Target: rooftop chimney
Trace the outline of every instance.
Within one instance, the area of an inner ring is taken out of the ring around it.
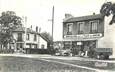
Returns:
[[[31,28],[32,30],[32,26],[31,24]]]
[[[95,15],[95,12],[92,14]]]
[[[36,26],[36,32],[38,32],[38,26]]]
[[[41,31],[41,26],[39,29],[39,34]]]
[[[70,14],[65,14],[65,18],[69,18],[74,17]]]

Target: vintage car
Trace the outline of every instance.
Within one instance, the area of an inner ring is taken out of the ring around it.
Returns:
[[[56,56],[70,56],[72,54],[70,49],[63,49],[65,50],[61,50],[55,53]]]
[[[109,56],[112,55],[113,52],[112,48],[95,48],[94,52],[95,50],[95,58],[100,59],[109,59]]]

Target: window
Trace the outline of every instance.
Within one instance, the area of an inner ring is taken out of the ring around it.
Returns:
[[[34,35],[34,41],[38,40],[37,39],[37,35],[35,33]]]
[[[90,21],[90,33],[94,33],[98,32],[98,27],[97,29],[99,22],[100,21],[96,20],[94,21]]]
[[[44,49],[45,47],[45,45],[43,43],[41,46],[41,49]]]
[[[18,39],[16,40],[21,41],[22,41],[22,33],[18,33]]]
[[[72,35],[72,33],[73,23],[68,23],[67,26],[67,35]]]
[[[30,38],[30,35],[28,33],[26,39],[27,40],[31,39]]]
[[[84,24],[86,23],[82,22],[78,22],[79,29],[78,30],[78,34],[83,34],[84,32]]]

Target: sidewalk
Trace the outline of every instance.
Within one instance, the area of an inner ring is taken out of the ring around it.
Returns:
[[[68,56],[70,57],[66,56],[55,56],[44,54],[0,54],[1,58],[3,56],[7,56],[5,57],[9,56],[18,57],[30,58],[46,61],[51,62],[58,63],[71,66],[76,67],[82,68],[85,69],[94,70],[98,72],[114,72],[114,68],[113,70],[114,67],[113,66],[115,66],[115,62],[113,59],[112,61],[106,60],[98,60],[90,58],[78,57],[72,57]],[[95,67],[95,61],[98,62],[103,62],[101,63],[105,62],[109,64],[106,64],[109,65],[110,67],[111,68],[108,67],[109,66],[105,67],[105,69],[103,68],[101,69],[97,67]],[[111,66],[113,67],[110,66],[112,63],[113,65]],[[108,68],[108,70],[106,69]],[[112,68],[112,70],[111,69]]]
[[[10,56],[21,57],[34,58],[46,58],[55,59],[68,60],[74,60],[87,61],[93,61],[104,62],[111,63],[115,63],[115,60],[100,60],[89,58],[82,57],[74,56],[76,57],[66,56],[54,56],[46,54],[0,54],[0,56]]]

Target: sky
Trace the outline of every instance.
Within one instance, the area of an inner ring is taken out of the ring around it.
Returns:
[[[53,32],[54,36],[54,41],[57,41],[62,40],[62,32],[63,32],[62,28],[63,20],[66,12],[67,13],[71,14],[75,17],[83,16],[87,15],[91,15],[95,12],[97,14],[98,14],[102,4],[108,1],[113,1],[111,0],[0,0],[0,13],[4,11],[15,11],[17,15],[21,16],[19,17],[26,16],[27,18],[27,22],[25,26],[28,27],[30,27],[32,24],[32,27],[35,31],[35,27],[38,26],[40,29],[41,27],[41,32],[44,32],[45,31],[50,33],[51,35],[52,27],[52,22],[50,20],[52,17],[52,8],[54,5],[54,34]]]

